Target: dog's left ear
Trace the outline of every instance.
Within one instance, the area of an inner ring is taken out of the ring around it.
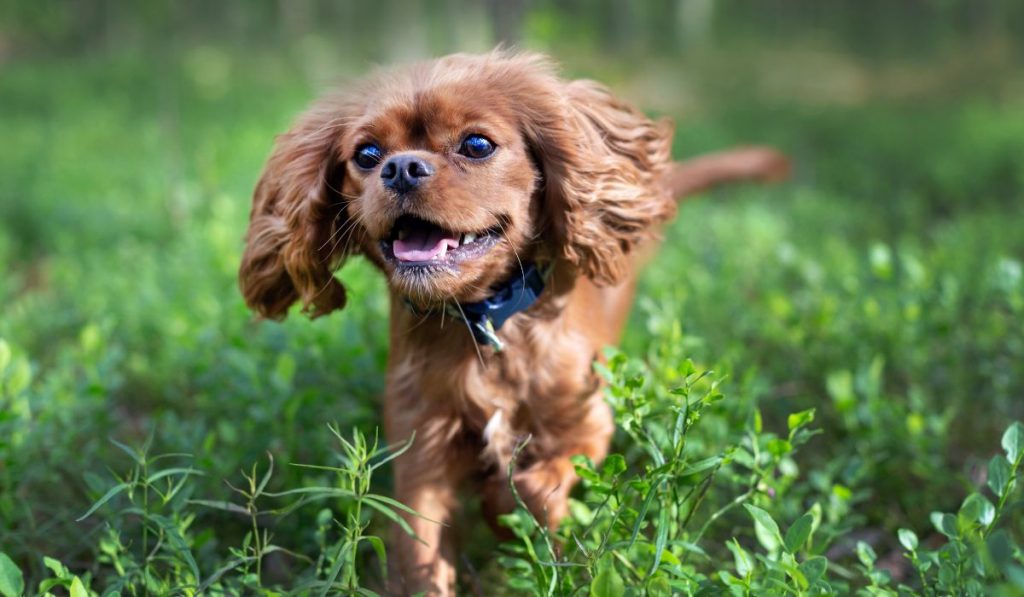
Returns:
[[[526,133],[542,169],[544,202],[557,254],[598,284],[615,284],[628,270],[628,255],[637,244],[657,231],[656,225],[675,215],[676,203],[660,180],[669,164],[673,126],[669,120],[653,121],[631,106],[617,99],[597,82],[582,80],[560,84],[559,94],[535,95],[534,100],[549,103],[533,110]]]

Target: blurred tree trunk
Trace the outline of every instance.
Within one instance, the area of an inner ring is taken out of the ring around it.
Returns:
[[[614,50],[628,50],[635,47],[636,23],[635,12],[639,8],[630,0],[610,0],[610,4],[605,14],[609,17],[606,24],[609,44]]]
[[[488,0],[488,4],[494,37],[496,42],[508,45],[514,45],[520,43],[522,36],[522,28],[527,6],[526,0]]]
[[[680,45],[684,47],[692,47],[706,45],[710,40],[712,34],[715,14],[715,0],[676,0],[676,15]]]
[[[284,38],[291,40],[298,39],[311,30],[313,9],[311,0],[278,0],[278,12],[281,29]]]
[[[249,24],[250,20],[248,11],[249,3],[245,0],[232,0],[226,9],[227,26],[233,37],[237,39],[243,38],[249,30]]]
[[[73,44],[91,48],[101,47],[106,44],[109,25],[107,21],[108,12],[105,0],[81,0],[72,4],[72,10],[74,14],[73,21],[76,25],[71,28],[70,39],[74,40]]]

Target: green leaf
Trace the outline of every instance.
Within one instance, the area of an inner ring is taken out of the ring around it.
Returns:
[[[508,580],[507,583],[509,588],[535,595],[541,593],[536,583],[532,578],[515,577]],[[425,593],[419,593],[420,597]]]
[[[951,538],[955,538],[957,534],[956,518],[952,514],[937,512],[932,512],[930,518],[933,524],[938,531],[944,535]]]
[[[806,410],[791,414],[788,416],[787,421],[789,431],[792,432],[795,430],[808,424],[814,420],[815,413],[815,409],[811,408]]]
[[[668,580],[662,576],[656,576],[647,583],[647,597],[670,597],[672,594],[672,588]]]
[[[89,594],[79,577],[75,576],[71,584],[69,592],[71,597],[89,597]]]
[[[48,578],[50,579],[45,579],[40,582],[38,588],[38,594],[48,597],[52,597],[52,593],[50,593],[50,589],[57,586],[66,587],[70,586],[70,579],[54,578]]]
[[[140,465],[144,464],[144,456],[137,450],[113,438],[108,438],[109,441],[115,446],[131,457],[136,463]]]
[[[416,534],[414,530],[404,518],[390,508],[371,499],[367,499],[363,502],[373,508],[400,526],[405,533],[422,543],[422,539]]]
[[[899,541],[903,547],[912,552],[916,551],[919,544],[918,537],[912,530],[906,529],[899,529],[898,532]]]
[[[387,578],[387,557],[384,542],[380,537],[374,536],[367,536],[362,539],[369,542],[376,553],[379,561],[381,576],[383,578]]]
[[[1011,474],[1010,466],[1006,459],[1000,455],[996,455],[989,461],[988,470],[988,485],[995,495],[1002,498]]]
[[[110,489],[96,502],[90,507],[88,511],[76,520],[77,523],[88,517],[103,505],[117,495],[130,487],[130,483],[120,483]]]
[[[335,498],[350,498],[355,497],[354,493],[345,489],[330,487],[311,486],[309,487],[301,487],[279,492],[265,492],[264,495],[272,497],[282,497],[290,495],[304,495],[309,494],[312,499]]]
[[[589,468],[578,464],[575,467],[575,471],[577,475],[581,480],[593,483],[601,483],[601,479],[599,475]]]
[[[189,545],[182,534],[182,529],[178,526],[177,522],[165,516],[155,515],[151,514],[146,517],[155,523],[162,529],[166,540],[171,546],[177,558],[183,560],[188,567],[192,574],[194,582],[198,583],[200,579],[200,573],[198,565],[194,558]]]
[[[806,591],[809,587],[809,581],[799,568],[799,567],[795,565],[795,561],[791,561],[788,563],[784,563],[783,566],[786,573],[796,583],[798,588],[802,591]]]
[[[335,560],[320,593],[320,597],[325,597],[328,593],[340,574],[343,566],[347,559],[347,552],[351,543],[347,541],[340,546],[335,554]]]
[[[1013,558],[1014,548],[1009,536],[1005,530],[1001,529],[992,534],[988,539],[986,543],[989,554],[993,561],[999,568],[1005,572],[1008,566],[1013,563]]]
[[[667,539],[669,526],[668,519],[669,513],[667,509],[662,509],[659,513],[655,546],[655,557],[650,570],[649,575],[653,575],[657,570],[662,558],[663,554],[668,553],[664,550]]]
[[[754,569],[753,562],[749,555],[735,539],[725,545],[733,553],[737,574],[743,578],[747,578]]]
[[[856,547],[856,551],[858,558],[865,567],[869,568],[873,568],[874,563],[877,559],[877,554],[870,545],[862,541],[858,541]]]
[[[367,494],[363,500],[373,500],[387,505],[391,507],[427,521],[436,523],[437,524],[445,524],[441,522],[433,520],[422,515],[410,507],[392,498],[378,494]]]
[[[939,577],[940,586],[943,585],[948,586],[952,585],[957,575],[957,570],[954,564],[950,562],[942,562],[939,566],[938,579]]]
[[[621,597],[625,592],[625,586],[623,580],[613,565],[609,564],[594,577],[591,583],[590,590],[591,597]]]
[[[978,522],[986,526],[990,525],[993,521],[995,517],[995,507],[987,498],[978,493],[973,493],[964,500],[959,512],[959,516],[963,519],[972,523]]]
[[[792,452],[793,448],[789,441],[777,438],[773,438],[767,442],[767,448],[768,452],[777,458],[780,458]]]
[[[610,454],[605,460],[602,466],[602,476],[607,479],[617,476],[626,470],[626,462],[624,458],[621,454]]]
[[[43,560],[44,566],[50,570],[58,578],[64,578],[69,576],[70,574],[66,567],[59,561],[44,555]]]
[[[1024,425],[1020,422],[1014,422],[1004,433],[1001,444],[1007,455],[1007,459],[1012,463],[1016,463],[1021,457],[1022,452],[1024,452]]]
[[[746,583],[741,580],[736,578],[726,571],[723,570],[718,572],[720,580],[729,587],[733,587],[741,589],[746,587]]]
[[[248,516],[250,513],[246,508],[227,501],[199,500],[196,500],[188,500],[188,502],[186,503],[204,506],[230,512],[232,512]]]
[[[20,597],[24,591],[24,579],[21,571],[5,553],[0,552],[0,596],[5,597]],[[6,344],[0,344],[0,349],[6,348]]]
[[[958,512],[958,516],[963,520],[971,523],[975,522],[980,513],[981,506],[975,498],[980,496],[977,494],[970,494],[963,502]]]
[[[680,474],[680,476],[686,476],[698,473],[713,468],[723,461],[722,456],[715,456],[713,457],[709,457],[693,463],[686,467]]]
[[[274,462],[272,454],[268,451],[267,453],[269,461],[268,469],[252,496],[254,498],[262,494],[269,482],[272,476],[274,468]]]
[[[744,504],[745,509],[750,513],[754,520],[755,524],[755,533],[760,543],[767,551],[772,552],[776,551],[783,542],[780,531],[777,524],[772,518],[768,512],[758,507],[748,504]]]
[[[176,467],[161,470],[151,475],[147,478],[147,482],[151,484],[162,478],[174,475],[183,475],[187,476],[192,475],[204,476],[205,472],[189,467]]]
[[[828,562],[826,558],[822,556],[815,556],[808,559],[799,565],[800,570],[806,578],[809,584],[813,585],[813,583],[822,578],[828,566]]]
[[[785,550],[789,553],[794,554],[801,549],[810,536],[814,520],[812,513],[806,513],[795,521],[787,531],[784,540],[784,544]]]

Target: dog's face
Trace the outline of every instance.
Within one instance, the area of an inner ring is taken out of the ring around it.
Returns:
[[[354,121],[342,139],[340,155],[344,170],[342,189],[348,221],[363,231],[361,251],[384,271],[394,292],[425,306],[451,300],[462,302],[480,300],[489,294],[488,289],[533,255],[531,240],[541,219],[535,206],[539,175],[516,113],[498,89],[489,89],[476,82],[460,80],[424,88],[407,87],[401,94],[367,98],[368,109]]]
[[[541,56],[494,53],[480,56],[456,55],[373,77],[349,93],[317,103],[279,140],[256,190],[240,281],[247,303],[267,317],[282,317],[297,299],[313,316],[343,307],[346,293],[333,273],[349,255],[362,254],[384,271],[393,294],[423,306],[480,300],[529,261],[552,261],[573,275],[585,275],[602,284],[616,281],[624,271],[627,252],[674,210],[674,203],[659,184],[661,169],[668,163],[671,129],[667,123],[653,123],[591,82],[563,82]]]

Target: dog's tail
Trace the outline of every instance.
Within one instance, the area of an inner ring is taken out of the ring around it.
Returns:
[[[704,155],[684,161],[674,163],[665,178],[665,183],[678,200],[695,195],[722,184],[737,182],[748,182],[769,183],[782,181],[788,178],[792,169],[790,160],[778,151],[767,147],[747,146]]]

